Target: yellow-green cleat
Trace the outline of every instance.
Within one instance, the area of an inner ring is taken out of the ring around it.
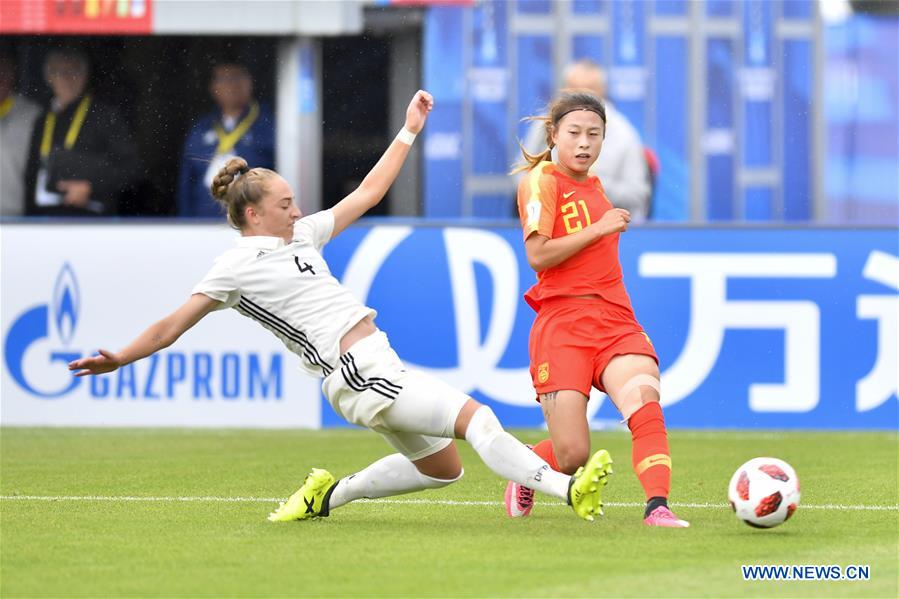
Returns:
[[[613,473],[611,455],[604,449],[596,452],[588,461],[586,465],[578,469],[571,479],[568,496],[568,502],[579,516],[589,521],[594,521],[594,515],[603,515],[601,492],[603,487],[607,484],[609,475]]]
[[[330,496],[330,492],[335,485],[335,479],[328,470],[313,468],[306,478],[302,487],[291,496],[286,502],[282,502],[278,508],[268,516],[268,520],[274,522],[283,522],[295,520],[299,520],[328,515],[327,501]]]

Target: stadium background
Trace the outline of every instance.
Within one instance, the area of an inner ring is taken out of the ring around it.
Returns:
[[[898,15],[864,12],[871,3],[849,3],[858,11],[825,21],[816,2],[634,1],[334,2],[223,2],[99,2],[98,7],[127,6],[129,11],[82,13],[92,2],[45,1],[0,3],[0,31],[15,41],[22,92],[46,100],[40,65],[46,50],[75,37],[91,54],[97,92],[123,108],[133,125],[147,174],[121,218],[103,222],[5,220],[2,225],[2,425],[117,425],[319,427],[340,425],[311,380],[297,372],[289,355],[247,321],[222,314],[206,320],[169,351],[105,379],[74,381],[64,362],[102,346],[121,347],[145,325],[178,304],[233,235],[222,223],[172,220],[174,184],[182,139],[192,118],[206,109],[206,58],[225,51],[251,64],[260,96],[277,110],[277,168],[293,185],[305,213],[331,205],[358,182],[402,123],[404,105],[419,86],[434,92],[437,107],[379,216],[361,223],[327,246],[326,255],[339,278],[372,304],[402,357],[490,403],[507,426],[540,426],[527,375],[526,339],[532,315],[520,298],[532,280],[512,215],[514,182],[504,174],[516,159],[521,117],[537,112],[554,90],[562,65],[586,55],[609,67],[611,96],[662,160],[651,223],[629,232],[622,238],[622,262],[638,315],[660,352],[669,422],[674,428],[897,428],[899,156]],[[597,428],[617,426],[615,411],[597,395],[590,417]]]

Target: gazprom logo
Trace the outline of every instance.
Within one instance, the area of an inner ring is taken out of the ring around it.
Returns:
[[[64,366],[70,361],[79,358],[82,354],[67,349],[77,328],[80,305],[80,295],[74,271],[69,263],[65,263],[57,276],[50,304],[39,304],[23,312],[11,326],[5,342],[4,353],[8,370],[18,385],[33,395],[45,399],[59,398],[75,389],[81,381],[67,372],[65,378],[53,384],[49,381],[31,381],[26,375],[27,365],[32,356],[41,359],[40,354],[49,352],[49,362]]]
[[[65,262],[58,276],[54,287],[53,300],[51,304],[53,321],[56,326],[57,335],[64,345],[69,345],[76,328],[79,314],[80,298],[77,282],[74,272],[69,264]]]
[[[7,369],[15,383],[29,394],[40,399],[58,399],[77,390],[84,380],[84,390],[92,400],[108,400],[173,401],[179,398],[188,398],[197,401],[281,400],[283,396],[283,374],[282,357],[278,352],[267,355],[252,351],[244,352],[168,351],[152,355],[145,360],[126,365],[107,375],[77,378],[67,368],[67,363],[90,353],[72,349],[82,309],[82,296],[73,266],[65,262],[57,275],[49,301],[26,309],[10,326],[4,344],[4,355]]]

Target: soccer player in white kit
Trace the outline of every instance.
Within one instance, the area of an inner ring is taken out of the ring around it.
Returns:
[[[313,468],[302,487],[268,517],[271,521],[286,521],[327,515],[334,509],[356,499],[384,497],[444,486],[459,480],[464,472],[453,438],[465,438],[495,474],[567,501],[579,516],[590,521],[602,510],[598,491],[609,455],[601,449],[572,477],[550,469],[547,463],[503,429],[491,409],[434,378],[405,368],[383,333],[374,325],[375,311],[361,303],[332,276],[321,252],[323,246],[381,200],[398,174],[417,133],[421,130],[434,103],[430,94],[418,90],[407,109],[405,125],[360,186],[332,208],[302,218],[288,183],[271,169],[249,168],[243,159],[232,158],[213,180],[212,195],[226,208],[230,224],[241,232],[235,247],[223,253],[183,305],[145,331],[118,353],[100,350],[99,355],[73,361],[68,366],[78,376],[101,374],[148,356],[174,343],[181,335],[215,309],[233,308],[267,328],[300,358],[301,369],[312,375],[324,377],[322,391],[336,412],[349,422],[377,431],[398,451],[339,481],[325,470]]]

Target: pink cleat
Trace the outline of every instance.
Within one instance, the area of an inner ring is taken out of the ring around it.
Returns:
[[[534,490],[510,480],[506,488],[504,496],[504,501],[508,515],[513,518],[521,517],[525,517],[529,515],[534,505]]]
[[[679,519],[672,513],[668,507],[664,506],[659,506],[651,512],[649,516],[644,519],[644,524],[648,526],[652,526],[676,528],[686,528],[690,526],[689,522]]]

